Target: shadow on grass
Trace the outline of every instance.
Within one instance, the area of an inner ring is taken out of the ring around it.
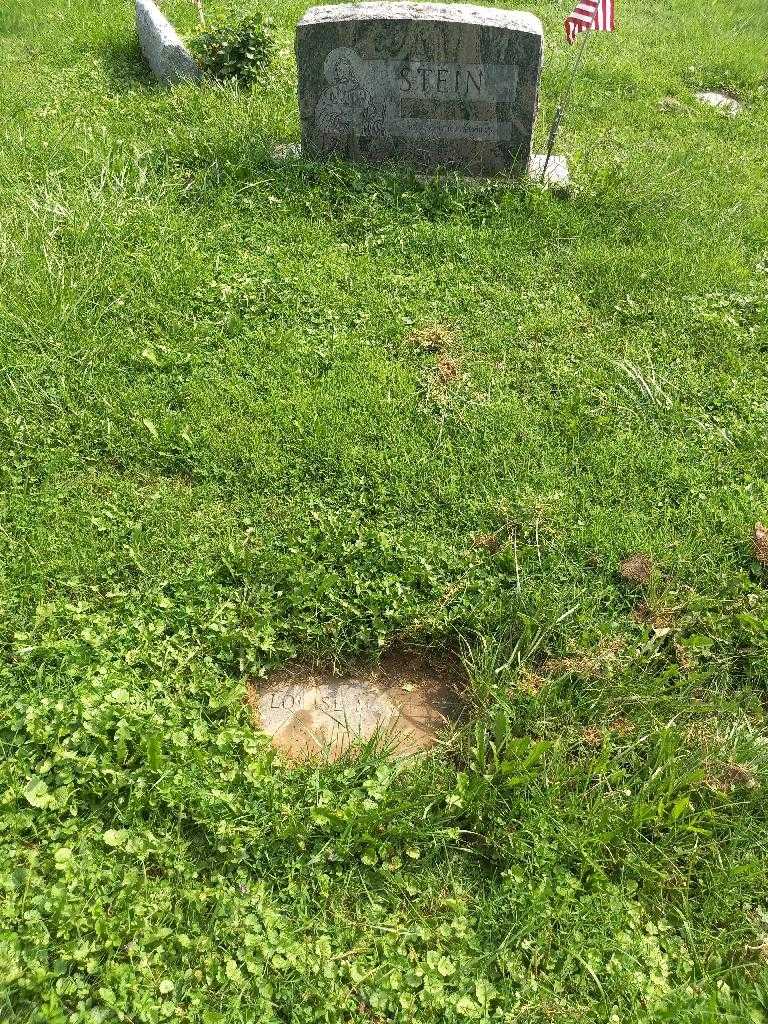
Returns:
[[[471,178],[449,170],[427,176],[395,162],[379,165],[346,162],[340,159],[319,161],[301,158],[295,143],[264,138],[225,140],[220,138],[207,140],[197,139],[194,151],[178,150],[170,156],[169,166],[182,171],[192,180],[185,190],[183,203],[192,208],[215,206],[222,202],[247,210],[263,204],[265,191],[286,210],[306,216],[330,216],[343,231],[350,231],[349,217],[364,217],[364,228],[381,219],[389,223],[400,220],[455,221],[467,224],[484,224],[502,207],[519,207],[521,213],[548,200],[525,179],[499,175],[494,178]]]
[[[0,9],[0,36],[10,36],[18,34],[22,25],[19,16],[14,12]]]
[[[135,37],[120,36],[108,40],[102,51],[106,76],[110,86],[116,89],[128,89],[157,87],[158,83],[151,74],[142,56],[138,41]]]

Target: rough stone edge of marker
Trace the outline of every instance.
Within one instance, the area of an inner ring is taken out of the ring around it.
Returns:
[[[201,78],[201,69],[171,23],[152,0],[136,0],[136,25],[140,48],[145,62],[155,77],[166,84],[170,84],[181,81],[193,81]]]
[[[313,6],[307,10],[298,24],[298,28],[320,24],[330,21],[346,22],[351,21],[390,20],[427,21],[484,25],[496,28],[504,28],[543,37],[543,27],[539,18],[529,12],[503,10],[466,4],[411,3],[398,0],[391,2],[377,2]]]

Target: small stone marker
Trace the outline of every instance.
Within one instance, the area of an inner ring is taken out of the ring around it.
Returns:
[[[250,687],[249,700],[260,727],[271,736],[274,744],[287,758],[300,760],[316,756],[337,757],[355,743],[380,733],[384,746],[399,754],[412,753],[432,746],[440,732],[455,714],[459,673],[452,663],[435,664],[417,655],[398,654],[384,657],[379,665],[339,676],[327,671],[299,666],[277,672],[263,682]]]
[[[700,102],[717,108],[729,116],[734,117],[741,111],[742,105],[735,99],[722,93],[705,91],[694,93],[694,97]]]
[[[193,80],[199,78],[201,73],[199,67],[171,24],[153,0],[136,0],[136,24],[140,48],[144,59],[155,77],[168,84],[184,80]]]
[[[563,156],[552,155],[547,163],[545,154],[536,154],[531,156],[528,171],[528,175],[532,181],[554,190],[567,190],[570,184],[570,175],[567,158]]]
[[[310,158],[337,156],[374,162],[398,157],[420,170],[450,168],[481,175],[504,171],[525,175],[529,162],[533,129],[537,110],[543,39],[541,22],[533,14],[467,5],[400,2],[362,3],[310,8],[297,26],[296,41],[303,154]]]

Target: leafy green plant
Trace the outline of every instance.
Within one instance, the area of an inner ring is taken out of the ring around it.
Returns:
[[[753,524],[768,521],[765,445],[768,255],[762,166],[768,164],[767,37],[763,0],[713,0],[706,20],[693,0],[666,5],[662,32],[656,8],[637,5],[617,36],[596,40],[563,143],[575,160],[577,186],[566,200],[530,187],[343,164],[271,160],[275,140],[296,137],[295,80],[286,60],[263,89],[141,89],[122,0],[69,0],[73,38],[63,46],[58,0],[0,0],[0,104],[10,145],[0,146],[0,1018],[10,1024],[462,1024],[768,1022],[768,729],[768,570],[754,554]],[[335,764],[285,765],[248,715],[246,683],[293,658],[343,661],[397,642],[458,645],[471,661],[460,728],[434,751],[400,762],[373,748]],[[447,403],[429,397],[436,354],[413,345],[414,330],[442,323],[461,339],[462,377]],[[739,89],[750,115],[732,121],[699,107],[664,109],[659,100],[704,84]],[[541,94],[548,103],[569,60],[558,4],[539,4],[549,44]],[[654,585],[629,586],[616,570],[631,551],[653,558]],[[237,0],[203,0],[209,26],[237,22],[253,9]],[[163,0],[163,10],[189,39],[202,32],[191,0]],[[286,41],[295,27],[296,5],[255,0]]]
[[[193,46],[202,70],[212,78],[222,82],[236,82],[243,86],[249,86],[263,78],[271,62],[274,49],[274,33],[272,20],[260,14],[254,14],[234,24],[224,24],[212,27],[194,40]]]

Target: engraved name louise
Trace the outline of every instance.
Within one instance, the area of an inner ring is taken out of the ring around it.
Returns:
[[[354,688],[341,687],[321,688],[315,693],[311,704],[306,704],[306,692],[298,689],[294,690],[290,689],[277,691],[273,691],[270,696],[270,708],[274,710],[313,710],[322,711],[330,714],[337,713],[361,713],[364,703],[361,694]]]

